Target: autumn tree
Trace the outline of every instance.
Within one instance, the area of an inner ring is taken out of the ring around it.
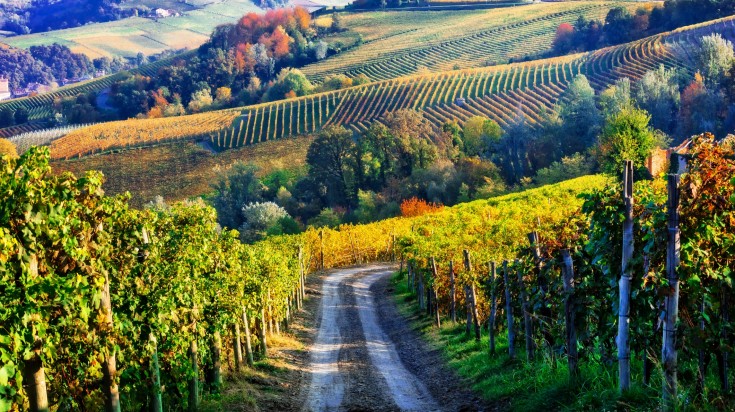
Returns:
[[[3,156],[9,156],[13,158],[17,158],[18,156],[17,150],[15,145],[10,141],[6,139],[0,137],[0,158]]]
[[[356,194],[353,169],[355,148],[352,132],[341,126],[328,126],[321,130],[309,147],[306,160],[309,167],[309,176],[325,188],[327,201],[330,205],[347,205],[355,201]]]

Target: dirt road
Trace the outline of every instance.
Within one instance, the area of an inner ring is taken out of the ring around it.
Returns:
[[[395,268],[377,265],[335,271],[325,276],[321,285],[321,299],[316,310],[317,332],[309,348],[307,372],[302,391],[302,411],[478,411],[495,409],[484,404],[473,394],[466,391],[458,378],[444,367],[439,351],[430,349],[399,315],[391,298],[389,279]]]

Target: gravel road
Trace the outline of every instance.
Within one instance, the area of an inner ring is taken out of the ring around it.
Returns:
[[[480,401],[475,394],[467,391],[459,378],[446,368],[438,350],[430,348],[398,313],[392,298],[389,279],[395,268],[390,266],[374,265],[335,271],[324,276],[320,291],[321,299],[315,311],[317,330],[309,348],[301,399],[302,411],[482,411],[496,409]]]

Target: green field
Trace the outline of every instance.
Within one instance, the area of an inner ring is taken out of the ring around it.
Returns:
[[[91,24],[76,28],[5,38],[2,42],[15,47],[26,48],[35,45],[58,43],[68,46],[72,51],[85,54],[92,58],[104,56],[114,56],[133,57],[139,52],[149,55],[172,49],[195,48],[207,40],[211,32],[217,25],[234,22],[247,12],[262,11],[249,0],[217,0],[177,17],[170,17],[156,21],[147,18],[133,17],[112,22]]]

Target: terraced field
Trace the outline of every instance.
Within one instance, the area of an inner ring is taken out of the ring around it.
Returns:
[[[538,123],[542,112],[552,110],[575,75],[584,74],[598,92],[624,76],[636,80],[660,65],[688,69],[691,62],[685,50],[702,35],[715,32],[735,40],[735,16],[707,24],[654,36],[624,45],[610,47],[594,52],[514,64],[425,75],[418,75],[378,82],[336,91],[245,107],[238,112],[227,112],[235,119],[230,123],[221,122],[194,136],[185,136],[178,129],[160,128],[155,135],[137,139],[136,146],[163,141],[209,137],[211,145],[217,149],[228,149],[315,132],[327,125],[343,125],[357,131],[364,130],[374,121],[378,121],[387,112],[409,108],[423,111],[426,117],[438,126],[449,120],[463,121],[474,115],[487,116],[505,127],[521,112],[532,126]],[[69,145],[62,156],[57,154],[57,158],[74,157],[89,153],[85,145]],[[106,139],[115,132],[102,130],[97,139]],[[128,122],[119,122],[119,129],[136,127]]]
[[[301,70],[313,81],[319,83],[328,75],[342,73],[352,77],[365,73],[373,81],[391,79],[424,71],[439,72],[460,68],[465,69],[506,63],[512,58],[518,59],[527,55],[549,50],[556,29],[562,22],[573,23],[580,14],[590,18],[603,19],[610,8],[621,5],[632,9],[641,5],[623,2],[598,2],[582,1],[571,3],[546,3],[486,10],[439,12],[375,12],[354,14],[343,17],[343,24],[349,29],[360,34],[365,41],[363,45],[320,62],[305,67]],[[324,25],[331,21],[331,17],[323,17],[318,23]]]
[[[29,121],[33,121],[46,119],[53,116],[53,103],[56,98],[67,96],[73,96],[81,93],[98,92],[107,88],[113,83],[123,77],[125,73],[122,72],[83,82],[69,85],[62,87],[55,91],[34,96],[15,99],[0,103],[0,110],[7,108],[14,110],[23,107],[29,111]],[[189,52],[170,58],[160,60],[129,72],[133,74],[142,74],[147,76],[151,76],[156,74],[160,68],[168,64],[174,59],[182,58],[187,59],[195,53],[193,52]]]

